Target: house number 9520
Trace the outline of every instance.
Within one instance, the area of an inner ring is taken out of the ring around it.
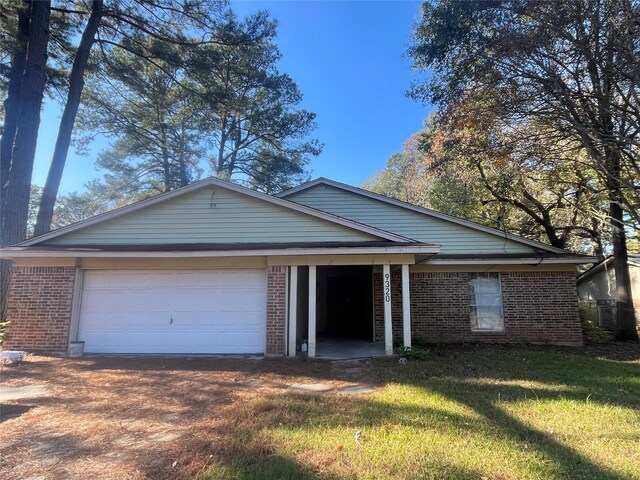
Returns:
[[[390,302],[391,298],[390,297],[390,276],[389,274],[385,274],[384,279],[384,298],[385,302]]]

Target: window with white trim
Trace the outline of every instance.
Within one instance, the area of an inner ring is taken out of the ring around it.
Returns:
[[[500,332],[504,331],[504,319],[502,302],[501,283],[500,273],[478,273],[472,275],[472,279],[470,283],[470,294],[471,328],[474,331],[496,331]]]

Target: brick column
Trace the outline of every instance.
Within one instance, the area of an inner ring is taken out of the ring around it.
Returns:
[[[75,273],[75,267],[28,267],[14,266],[7,306],[7,319],[10,323],[7,328],[7,337],[3,343],[3,348],[34,351],[67,353],[72,308]]]
[[[285,355],[286,310],[286,266],[269,266],[267,269],[267,308],[266,331],[266,355]]]

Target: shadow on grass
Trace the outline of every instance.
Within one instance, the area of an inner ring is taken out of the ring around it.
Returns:
[[[391,377],[384,375],[384,364],[382,378],[384,382],[392,381],[410,384],[419,384],[440,378],[450,382],[467,384],[470,389],[482,381],[483,391],[489,399],[496,399],[499,393],[503,400],[520,400],[528,396],[539,398],[563,398],[569,400],[584,401],[588,398],[589,402],[640,410],[640,364],[583,356],[579,350],[572,352],[555,352],[549,348],[505,346],[448,346],[435,351],[436,355],[425,362],[423,368],[414,365],[401,370],[396,368]],[[508,384],[516,382],[532,382],[539,385],[528,388]]]
[[[434,382],[429,385],[430,390],[439,393],[447,398],[470,408],[487,420],[497,428],[501,435],[509,437],[512,441],[536,450],[552,461],[552,467],[555,472],[556,478],[593,479],[622,479],[623,476],[609,469],[595,463],[574,449],[558,441],[546,433],[527,425],[513,417],[484,397],[484,392],[475,392],[470,395],[460,390],[453,390],[438,382]]]
[[[319,478],[312,470],[301,465],[289,456],[278,454],[266,454],[262,452],[252,452],[248,451],[241,454],[237,453],[230,457],[218,457],[214,466],[208,468],[209,473],[203,473],[200,478],[210,480],[247,480],[251,479],[270,480],[311,480]],[[332,475],[323,475],[328,480],[341,480],[341,477]]]
[[[301,395],[284,402],[278,395],[261,399],[250,414],[254,421],[250,429],[254,434],[260,429],[254,430],[256,422],[261,428],[276,428],[283,424],[289,429],[312,433],[318,429],[332,430],[343,427],[355,431],[361,428],[366,432],[378,429],[393,431],[397,427],[415,432],[426,429],[436,432],[438,437],[446,437],[452,430],[472,434],[479,434],[488,439],[501,438],[518,445],[524,450],[537,451],[549,464],[544,473],[558,479],[596,479],[609,480],[626,478],[619,473],[595,463],[574,449],[561,443],[546,433],[524,424],[486,400],[471,400],[472,392],[467,395],[432,386],[430,390],[470,408],[480,416],[468,416],[428,407],[414,406],[396,406],[369,399],[352,399],[336,401],[328,400],[326,405],[319,405],[316,399]],[[435,466],[430,461],[429,468],[436,475],[421,478],[481,478],[489,474],[488,478],[499,478],[490,473],[467,470],[461,465],[445,465]],[[261,463],[269,460],[256,458],[257,469],[240,470],[245,474],[229,478],[256,479],[263,478],[258,474]],[[228,460],[235,465],[234,455],[229,455]],[[426,466],[415,464],[416,472]],[[324,474],[322,478],[335,478]],[[380,478],[390,478],[381,474]],[[370,469],[375,472],[375,465]]]
[[[616,472],[596,463],[571,447],[513,417],[499,406],[532,398],[547,401],[564,399],[618,406],[638,410],[640,406],[640,366],[557,352],[545,352],[514,348],[460,347],[435,350],[428,361],[399,366],[396,360],[381,360],[373,363],[382,383],[405,385],[463,406],[474,414],[453,413],[445,408],[382,400],[378,397],[340,397],[330,394],[306,394],[254,392],[253,380],[265,378],[282,385],[307,379],[331,380],[331,363],[281,359],[192,358],[110,357],[64,360],[60,365],[42,363],[27,372],[34,380],[47,377],[67,386],[61,397],[42,400],[43,405],[53,404],[77,415],[109,417],[115,423],[124,426],[148,415],[150,424],[163,425],[163,416],[171,416],[177,410],[194,424],[178,438],[179,445],[155,443],[150,450],[135,458],[136,467],[149,478],[194,478],[220,479],[328,479],[357,478],[359,474],[352,465],[344,464],[332,444],[331,429],[344,427],[351,432],[361,428],[403,428],[410,432],[429,429],[445,439],[451,430],[488,439],[505,438],[505,442],[540,453],[550,464],[543,470],[552,478],[615,479],[623,477]],[[450,464],[422,459],[431,471],[416,472],[416,478],[502,478],[494,472],[478,472],[452,460]],[[270,431],[289,429],[303,438],[316,432],[329,432],[325,443],[316,447],[302,443],[287,445],[281,436],[269,438]],[[70,394],[80,388],[94,391],[92,401]],[[376,478],[376,464],[369,466],[369,477]],[[516,383],[535,382],[533,391]],[[204,465],[212,465],[209,470],[201,471]],[[47,444],[46,438],[36,441]]]
[[[428,468],[431,475],[418,465],[409,466],[411,474],[387,475],[374,463],[367,465],[362,471],[350,461],[362,453],[356,449],[348,455],[342,454],[343,446],[334,449],[330,438],[323,452],[310,445],[295,447],[295,453],[282,447],[277,438],[269,439],[268,426],[282,426],[286,423],[287,428],[310,432],[318,428],[333,428],[341,426],[364,427],[366,414],[357,412],[376,402],[362,398],[346,398],[347,409],[355,413],[353,417],[336,415],[336,409],[341,408],[336,396],[324,397],[330,400],[329,405],[323,405],[322,394],[292,394],[288,401],[284,401],[280,395],[263,396],[244,410],[245,416],[239,418],[232,406],[228,418],[237,418],[228,424],[228,442],[213,449],[213,460],[207,468],[193,478],[199,480],[304,480],[320,479],[327,480],[342,480],[360,478],[427,478],[468,480],[484,478],[479,471],[462,466],[433,461]],[[379,426],[395,420],[392,418],[381,418],[373,423]]]
[[[522,402],[548,402],[572,400],[638,410],[640,397],[639,366],[561,353],[518,350],[484,349],[469,351],[451,350],[436,358],[399,367],[395,361],[381,360],[375,363],[383,382],[409,386],[428,395],[436,395],[444,400],[464,407],[465,414],[418,404],[404,404],[400,398],[397,403],[377,397],[340,397],[318,394],[276,394],[256,396],[244,406],[233,405],[231,416],[247,419],[233,425],[231,436],[244,438],[254,451],[260,449],[269,431],[279,431],[278,441],[271,442],[269,447],[279,458],[284,455],[288,462],[272,461],[271,457],[258,457],[250,466],[237,461],[237,456],[244,458],[246,454],[240,447],[215,458],[222,471],[233,472],[228,478],[248,479],[269,478],[315,478],[309,469],[298,464],[285,454],[297,451],[307,464],[325,463],[322,478],[333,478],[329,472],[346,470],[345,478],[358,477],[357,472],[340,465],[331,443],[331,432],[336,429],[381,431],[387,428],[400,428],[408,432],[410,441],[412,433],[428,429],[439,438],[446,438],[453,429],[462,436],[471,435],[495,442],[508,444],[522,462],[535,461],[539,470],[529,474],[559,479],[595,479],[610,480],[628,478],[623,474],[586,456],[574,447],[548,433],[530,425],[508,413],[502,406]],[[460,463],[437,465],[437,459],[428,459],[427,463],[431,473],[423,474],[418,470],[426,466],[415,465],[416,478],[502,478],[498,473],[469,471]],[[325,450],[327,458],[300,441],[318,434],[326,443],[317,448]],[[287,446],[286,430],[298,438]],[[291,468],[301,468],[304,474],[288,476]],[[640,433],[626,439],[631,442],[640,442]],[[267,477],[264,472],[266,467],[275,469]],[[532,382],[536,386],[532,389],[525,386]],[[372,465],[369,476],[376,470]],[[213,475],[208,478],[224,478]],[[613,441],[621,439],[614,435]]]

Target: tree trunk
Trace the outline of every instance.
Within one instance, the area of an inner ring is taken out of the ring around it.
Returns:
[[[619,178],[620,170],[620,159],[618,153],[610,150],[607,154],[607,164],[608,176],[606,181],[610,203],[609,208],[609,214],[612,233],[613,256],[616,290],[616,318],[615,339],[620,340],[629,340],[638,341],[638,335],[634,311],[626,239],[626,234],[624,226],[624,212],[621,201],[622,193]]]
[[[5,181],[5,200],[0,211],[0,246],[7,246],[23,240],[26,236],[31,180],[40,119],[40,114],[46,81],[46,67],[49,36],[50,0],[32,2],[28,29],[29,35],[18,103],[19,107],[16,119],[15,134],[9,162],[10,167]],[[9,290],[11,267],[7,261],[0,261],[0,314],[5,315],[6,300]]]
[[[185,126],[183,123],[181,127],[180,146],[180,152],[178,157],[179,163],[180,187],[186,186],[188,183],[186,163],[185,156]]]
[[[629,340],[638,341],[638,335],[632,296],[631,281],[628,262],[628,255],[626,241],[626,235],[623,222],[623,210],[618,200],[613,200],[610,204],[610,212],[612,233],[613,257],[616,291],[616,319],[615,338],[618,340]]]
[[[169,152],[167,144],[167,137],[163,119],[160,115],[160,128],[161,140],[162,144],[161,149],[163,166],[164,186],[164,192],[168,192],[172,190],[171,168],[170,161]]]
[[[79,44],[71,71],[68,95],[63,114],[60,122],[58,134],[52,160],[38,210],[37,220],[34,231],[34,236],[42,235],[50,230],[54,211],[55,204],[67,157],[74,125],[79,106],[84,85],[84,75],[92,47],[95,42],[95,36],[100,24],[103,10],[103,0],[93,0],[91,12]]]
[[[46,82],[47,49],[49,38],[50,0],[32,2],[28,44],[22,83],[21,97],[15,137],[11,158],[11,166],[8,179],[6,209],[2,213],[2,245],[9,245],[24,240],[26,236],[31,180],[40,121],[40,115]]]
[[[16,47],[12,55],[7,88],[7,97],[4,102],[4,123],[2,129],[2,136],[0,140],[0,212],[4,208],[6,199],[6,191],[11,162],[11,155],[14,143],[19,110],[23,76],[26,58],[29,27],[29,7],[18,9],[18,29],[16,41]]]

